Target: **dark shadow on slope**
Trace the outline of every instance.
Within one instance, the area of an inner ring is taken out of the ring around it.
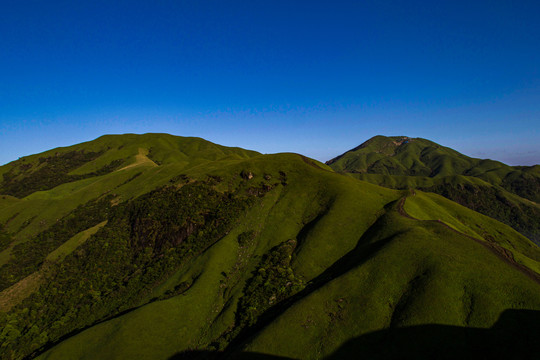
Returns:
[[[492,327],[487,329],[440,325],[425,325],[387,329],[371,333],[349,340],[325,360],[360,359],[526,359],[538,359],[540,355],[540,311],[524,310],[506,310],[501,315],[499,319]]]
[[[186,351],[176,354],[170,358],[171,360],[188,359],[287,359],[282,357],[268,357],[269,355],[249,353],[242,352],[243,345],[251,339],[256,333],[269,324],[282,314],[295,303],[322,287],[332,280],[363,264],[371,258],[381,249],[400,233],[396,233],[372,243],[371,242],[378,232],[384,227],[383,213],[374,223],[360,238],[357,243],[356,247],[329,267],[325,271],[308,283],[304,289],[296,294],[276,304],[261,315],[258,320],[253,326],[243,329],[231,342],[223,352],[199,351],[200,350]],[[393,202],[388,208],[396,204]]]
[[[407,196],[403,196],[397,204],[397,209],[400,215],[409,219],[426,223],[438,224],[442,226],[446,229],[454,233],[474,241],[487,249],[496,256],[507,264],[519,271],[526,276],[530,278],[534,281],[540,284],[540,275],[526,266],[516,261],[512,252],[499,245],[495,241],[485,238],[482,240],[462,232],[450,226],[441,220],[421,220],[414,217],[407,213],[404,206]]]
[[[243,345],[259,331],[273,321],[282,314],[295,303],[299,301],[325,285],[332,280],[363,264],[375,255],[381,249],[400,233],[396,233],[372,243],[371,242],[384,225],[383,214],[374,223],[360,238],[357,243],[356,247],[334,263],[318,276],[308,283],[304,289],[296,294],[278,303],[262,314],[254,325],[243,329],[231,342],[224,351],[224,354],[227,358],[240,352]]]
[[[330,209],[331,205],[329,204],[324,207],[322,211],[311,220],[305,224],[299,232],[296,237],[297,243],[296,248],[294,251],[294,255],[298,254],[301,249],[305,243],[308,236],[318,223],[323,218],[327,215]]]
[[[371,359],[377,360],[402,359],[513,359],[535,360],[539,358],[540,352],[540,311],[526,310],[506,310],[501,315],[498,321],[490,328],[473,328],[443,325],[424,325],[387,329],[370,333],[347,341],[337,350],[324,360]],[[182,352],[170,358],[170,360],[213,360],[217,359],[248,360],[275,360],[292,359],[287,357],[249,352],[242,352],[230,354],[223,352],[201,351],[196,350]]]
[[[244,352],[230,356],[225,357],[223,352],[214,351],[196,350],[186,351],[177,354],[169,358],[169,360],[212,360],[225,359],[238,360],[297,360],[289,357],[284,357],[275,355],[265,354],[253,352]]]

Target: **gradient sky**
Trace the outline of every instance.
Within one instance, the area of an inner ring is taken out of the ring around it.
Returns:
[[[377,134],[423,137],[475,157],[496,159],[514,165],[540,164],[540,1],[413,1],[202,1],[53,1],[2,0],[0,4],[0,164],[40,151],[93,139],[104,134],[162,132],[186,136],[198,136],[223,145],[238,146],[266,153],[295,151],[325,162]]]

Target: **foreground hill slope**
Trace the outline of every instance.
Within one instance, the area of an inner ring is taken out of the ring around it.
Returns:
[[[537,323],[519,320],[526,309],[533,318],[540,310],[540,249],[512,228],[434,194],[388,189],[335,173],[320,163],[297,154],[262,155],[240,149],[226,148],[195,139],[153,134],[109,137],[114,145],[103,145],[106,136],[75,148],[80,157],[106,149],[100,156],[110,156],[97,165],[90,159],[67,174],[88,174],[117,159],[125,161],[114,170],[83,178],[72,178],[47,190],[36,191],[21,198],[3,194],[0,216],[2,239],[6,244],[0,269],[0,343],[2,358],[15,359],[38,356],[44,359],[102,359],[129,358],[148,359],[229,357],[234,358],[357,358],[359,352],[371,357],[393,337],[399,344],[405,333],[421,331],[433,341],[451,346],[445,332],[484,334],[493,330],[502,337],[518,332],[527,346],[509,346],[499,351],[527,356],[539,348],[528,340]],[[454,355],[468,354],[472,348],[491,347],[492,343],[462,345]],[[1,171],[25,177],[13,163]],[[433,348],[416,356],[431,358]],[[440,326],[426,335],[423,326]],[[386,352],[387,359],[401,354]]]
[[[393,137],[377,136],[326,163],[336,171],[349,174],[353,177],[383,186],[396,189],[404,189],[415,188],[437,193],[472,209],[494,218],[511,226],[533,241],[540,243],[540,165],[532,166],[509,166],[497,161],[471,158],[451,149],[425,139],[400,136]]]

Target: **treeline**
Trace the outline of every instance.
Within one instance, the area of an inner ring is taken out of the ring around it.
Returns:
[[[78,233],[106,220],[111,209],[111,201],[114,196],[110,195],[90,202],[78,207],[63,218],[35,237],[13,247],[10,259],[7,263],[0,267],[0,291],[12,285],[25,277],[38,270],[49,253]]]
[[[123,164],[124,160],[118,159],[113,161],[94,172],[80,175],[68,175],[70,171],[74,170],[88,162],[93,161],[104,153],[104,151],[96,152],[71,151],[66,153],[48,157],[41,157],[38,161],[37,168],[32,171],[33,164],[29,163],[24,163],[25,158],[18,160],[21,164],[12,168],[12,169],[3,175],[3,180],[0,186],[0,193],[13,196],[18,198],[22,198],[36,191],[43,191],[51,189],[62,184],[96,176],[104,175],[113,171]]]
[[[247,282],[243,290],[243,295],[239,300],[236,311],[235,322],[234,327],[223,334],[211,344],[211,350],[224,350],[230,342],[234,340],[241,332],[256,324],[262,314],[273,306],[301,291],[305,286],[304,280],[296,275],[291,267],[292,255],[297,244],[296,240],[291,239],[278,245],[271,249],[264,255],[250,278]],[[242,246],[253,237],[254,232],[244,232],[238,238],[238,242]]]
[[[296,240],[291,239],[275,247],[265,254],[256,269],[252,277],[247,283],[243,292],[244,296],[239,301],[236,319],[236,323],[237,327],[242,328],[253,325],[261,314],[267,309],[303,289],[304,283],[302,279],[296,276],[291,266],[291,258],[297,243]]]
[[[498,190],[494,187],[485,187],[469,185],[455,185],[445,184],[431,187],[419,188],[421,191],[433,192],[443,196],[464,206],[495,219],[510,226],[540,246],[540,210],[536,207],[523,204],[518,205],[512,202],[508,199]]]
[[[45,275],[46,279],[40,289],[13,309],[7,314],[0,314],[0,348],[5,359],[21,359],[53,344],[67,334],[85,328],[135,306],[154,288],[193,257],[198,255],[229,232],[235,222],[255,200],[245,189],[234,192],[221,193],[214,190],[211,181],[203,182],[197,181],[180,187],[174,186],[163,187],[126,203],[122,203],[109,209],[107,224],[60,263],[50,265]],[[81,216],[74,213],[73,218]]]
[[[540,177],[527,174],[523,174],[523,175],[515,179],[508,178],[504,179],[501,185],[505,189],[518,195],[524,198],[531,200],[535,202],[540,203]]]
[[[10,243],[12,242],[12,238],[10,234],[7,232],[2,224],[0,224],[0,252],[4,250],[9,247]]]

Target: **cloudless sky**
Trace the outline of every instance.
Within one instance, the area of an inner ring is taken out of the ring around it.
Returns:
[[[162,132],[185,136],[198,136],[223,145],[244,147],[266,153],[294,151],[324,161],[338,155],[377,134],[424,137],[474,157],[492,158],[514,165],[540,164],[540,1],[455,1],[306,1],[204,1],[110,1],[1,0],[0,5],[0,165],[36,152],[94,139],[104,134]]]

